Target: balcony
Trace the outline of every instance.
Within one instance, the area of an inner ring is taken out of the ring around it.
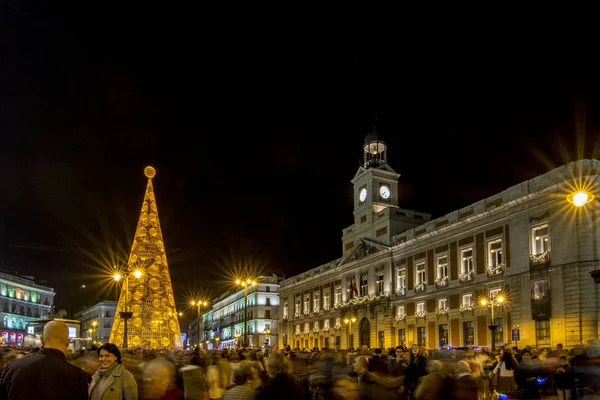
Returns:
[[[425,318],[426,314],[426,311],[419,311],[415,312],[415,318]]]
[[[505,266],[506,265],[502,263],[495,266],[488,266],[487,269],[487,275],[490,276],[500,275],[504,272]]]
[[[415,287],[414,289],[415,293],[421,292],[425,292],[427,287],[425,282],[422,283],[416,286]]]
[[[436,288],[440,288],[447,287],[449,281],[448,276],[444,276],[435,280],[435,284]]]
[[[398,289],[393,293],[397,296],[405,296],[406,294],[406,289],[407,288],[403,287]]]
[[[443,315],[447,315],[449,309],[447,308],[437,308],[435,311],[437,316]]]
[[[379,300],[380,299],[389,297],[389,292],[383,292],[379,294],[365,295],[360,297],[356,297],[349,300],[345,302],[336,304],[334,308],[339,309],[352,305],[355,305],[367,302]]]
[[[459,276],[460,283],[461,281],[462,283],[472,281],[474,278],[474,273],[472,270],[460,275]]]
[[[406,319],[406,314],[400,314],[396,316],[395,320],[399,322],[400,321],[402,321]]]
[[[537,255],[530,254],[529,257],[529,263],[530,267],[538,267],[550,265],[551,259],[551,253],[549,250]]]
[[[471,311],[475,310],[474,309],[474,305],[472,303],[470,304],[462,304],[460,307],[460,312]]]

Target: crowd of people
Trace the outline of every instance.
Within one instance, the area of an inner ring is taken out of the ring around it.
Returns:
[[[389,399],[462,399],[539,398],[544,394],[556,393],[559,399],[598,399],[600,395],[600,360],[580,345],[568,352],[559,345],[555,351],[539,350],[528,346],[521,350],[509,347],[496,351],[467,349],[425,351],[416,345],[406,348],[402,346],[385,350],[364,348],[346,351],[318,349],[302,352],[287,347],[283,349],[179,350],[120,349],[114,344],[106,343],[96,349],[73,353],[68,350],[68,330],[64,322],[52,321],[46,325],[42,339],[43,348],[26,351],[4,348],[1,354],[0,399],[39,399],[144,400],[157,399],[246,400],[284,399],[288,400]]]

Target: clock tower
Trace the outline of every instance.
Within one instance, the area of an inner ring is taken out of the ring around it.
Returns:
[[[387,162],[387,145],[375,130],[366,136],[362,149],[363,153],[363,161],[352,180],[354,201],[354,224],[343,230],[343,254],[352,250],[357,240],[363,238],[369,239],[388,246],[392,244],[392,237],[397,234],[426,222],[432,217],[428,214],[419,213],[399,208],[398,201],[398,180],[400,175],[393,170]]]

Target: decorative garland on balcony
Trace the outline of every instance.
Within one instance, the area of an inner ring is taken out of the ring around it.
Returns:
[[[399,314],[401,315],[397,315],[395,319],[397,321],[401,321],[406,319],[406,314]]]
[[[473,271],[468,271],[468,272],[464,274],[460,274],[459,277],[460,281],[467,281],[472,279],[473,277]]]
[[[423,312],[415,312],[415,318],[424,318],[426,315],[426,311],[421,311]]]
[[[361,304],[365,302],[370,301],[376,300],[388,297],[390,293],[386,291],[381,293],[377,295],[378,294],[367,295],[353,298],[345,302],[341,303],[337,303],[334,307],[337,309],[347,307],[347,306]]]
[[[488,275],[497,275],[503,272],[505,265],[506,264],[501,263],[494,267],[493,266],[489,266],[487,267],[487,271]]]
[[[448,313],[448,308],[444,308],[442,309],[438,308],[437,310],[436,308],[436,314],[439,315],[444,315]]]
[[[397,289],[394,293],[399,296],[405,296],[406,294],[406,288],[402,287],[404,288]]]
[[[444,276],[444,277],[436,279],[435,282],[436,286],[440,287],[441,286],[447,286],[448,284],[448,276]]]
[[[414,288],[415,292],[424,291],[426,290],[426,283],[424,282],[418,285]]]
[[[466,305],[464,304],[460,306],[460,310],[461,312],[468,311],[472,311],[474,308],[473,304]]]

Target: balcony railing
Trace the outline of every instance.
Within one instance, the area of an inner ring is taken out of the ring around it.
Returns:
[[[416,286],[415,285],[414,291],[417,292],[422,292],[426,291],[426,283],[424,282],[420,284]]]
[[[551,254],[550,250],[549,250],[537,255],[531,254],[529,256],[529,261],[530,267],[535,267],[549,265],[551,260]]]
[[[487,268],[487,272],[488,276],[490,276],[499,275],[503,273],[505,266],[506,265],[502,263],[495,266],[488,266]]]
[[[394,292],[395,295],[400,296],[405,296],[406,294],[406,289],[407,288],[403,287],[398,289]]]
[[[449,309],[447,308],[437,308],[435,312],[436,312],[436,315],[445,315],[447,314]]]
[[[448,282],[449,282],[448,276],[444,276],[435,280],[435,283],[436,287],[444,287],[448,286]]]
[[[426,311],[419,311],[415,312],[415,318],[424,318],[426,315]]]
[[[379,294],[377,294],[367,295],[353,298],[345,302],[336,304],[335,307],[337,309],[343,308],[347,306],[352,305],[360,304],[365,302],[374,301],[380,299],[389,297],[389,292],[383,292]]]
[[[401,314],[397,315],[395,319],[397,320],[395,321],[402,321],[406,319],[406,314]]]
[[[469,271],[467,272],[459,275],[459,278],[460,282],[467,282],[473,280],[474,276],[474,272],[473,271]]]
[[[472,311],[474,309],[474,305],[472,303],[470,304],[463,304],[460,306],[460,310],[461,312],[468,311]]]

